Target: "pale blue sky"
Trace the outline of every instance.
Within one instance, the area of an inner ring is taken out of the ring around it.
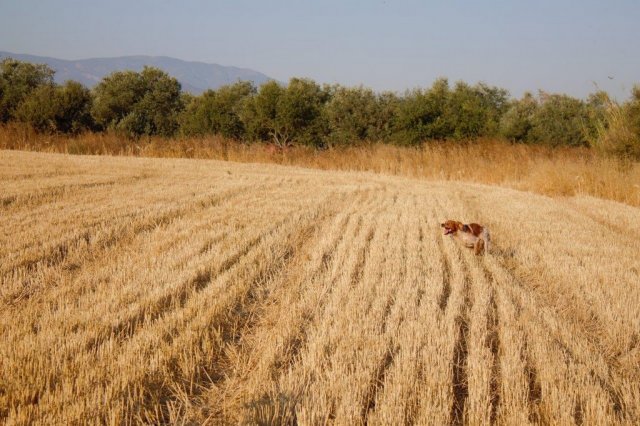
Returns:
[[[297,1],[101,0],[0,0],[0,50],[70,59],[141,54],[170,56],[190,60],[252,68],[284,82],[293,76],[309,77],[321,83],[361,84],[379,90],[402,90],[431,84],[436,77],[445,76],[454,81],[461,79],[471,83],[482,81],[508,89],[513,96],[540,89],[583,97],[594,90],[594,83],[620,99],[627,99],[634,83],[640,83],[640,0],[526,1],[508,0],[461,1]]]

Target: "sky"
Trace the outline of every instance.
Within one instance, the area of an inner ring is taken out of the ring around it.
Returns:
[[[400,92],[418,87],[429,87],[437,77],[446,77],[451,81],[482,82],[508,89],[513,97],[519,97],[526,91],[560,92],[583,98],[598,89],[605,90],[620,100],[628,99],[634,84],[640,84],[640,0],[527,1],[521,0],[360,1],[350,0],[337,1],[271,0],[258,1],[150,0],[0,0],[0,50],[67,59],[140,55],[169,56],[181,59],[249,68],[281,81],[294,77],[309,77],[320,83],[338,83],[349,86],[362,85],[379,91],[388,90]]]

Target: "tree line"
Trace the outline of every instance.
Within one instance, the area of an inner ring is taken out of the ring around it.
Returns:
[[[29,63],[7,58],[0,63],[0,123],[23,122],[42,132],[78,133],[86,131],[111,131],[133,138],[155,135],[168,137],[218,135],[244,142],[262,141],[284,146],[299,144],[321,147],[356,144],[367,141],[409,145],[417,145],[429,140],[458,140],[470,141],[483,137],[499,137],[515,142],[556,146],[590,146],[602,148],[618,154],[640,157],[640,86],[635,87],[629,100],[621,104],[612,101],[605,92],[598,91],[584,100],[561,94],[552,94],[540,91],[536,96],[528,92],[520,99],[511,99],[507,90],[481,83],[470,85],[462,81],[451,84],[444,78],[436,80],[431,87],[414,89],[401,94],[390,92],[377,93],[366,87],[346,87],[339,85],[320,85],[310,79],[293,78],[285,85],[272,80],[258,87],[249,82],[242,81],[194,96],[182,91],[179,81],[158,69],[146,66],[141,72],[120,71],[110,74],[91,90],[77,82],[69,81],[61,85],[53,83],[54,71],[46,65]]]

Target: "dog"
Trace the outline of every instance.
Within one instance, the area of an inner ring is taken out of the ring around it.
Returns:
[[[488,229],[476,223],[464,224],[458,221],[448,220],[440,224],[444,229],[444,235],[449,235],[461,241],[466,247],[473,248],[476,255],[489,252],[490,246],[490,234]]]

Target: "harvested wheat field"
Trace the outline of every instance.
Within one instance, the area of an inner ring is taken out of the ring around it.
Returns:
[[[640,208],[588,197],[554,198],[492,186],[421,180],[362,173],[329,172],[289,167],[196,160],[91,157],[0,151],[0,424],[246,423],[281,424],[639,424],[640,412]],[[479,258],[442,233],[439,223],[448,218],[480,222],[491,228],[493,243],[491,254]]]

